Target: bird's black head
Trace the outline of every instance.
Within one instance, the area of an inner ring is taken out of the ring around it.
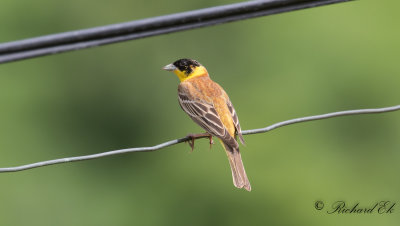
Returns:
[[[201,66],[201,64],[195,60],[189,59],[179,59],[172,64],[181,71],[185,73],[186,74],[190,74],[193,70],[195,68],[199,66]]]

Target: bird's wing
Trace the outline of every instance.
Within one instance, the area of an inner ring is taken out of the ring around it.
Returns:
[[[225,143],[234,148],[238,148],[238,144],[236,140],[230,135],[225,127],[222,122],[213,104],[204,100],[197,99],[193,98],[183,89],[178,89],[178,97],[179,103],[181,107],[192,119],[194,121],[204,129],[212,135],[217,137],[221,139]]]
[[[228,97],[227,101],[227,105],[232,117],[232,119],[236,129],[236,133],[239,137],[240,140],[242,144],[245,144],[244,138],[243,138],[240,125],[237,114],[233,106],[231,101],[230,101]]]

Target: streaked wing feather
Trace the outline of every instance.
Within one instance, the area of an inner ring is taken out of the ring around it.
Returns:
[[[215,136],[220,137],[224,137],[226,130],[212,104],[197,100],[191,100],[184,92],[179,92],[178,97],[180,105],[185,112],[198,124],[204,129],[208,132]]]
[[[227,105],[230,112],[232,116],[233,122],[235,126],[236,130],[236,134],[238,135],[240,140],[242,144],[245,144],[245,142],[242,134],[240,125],[237,114],[233,106],[233,105],[229,99],[227,101]]]

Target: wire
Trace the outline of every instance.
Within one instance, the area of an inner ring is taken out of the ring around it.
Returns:
[[[354,0],[256,0],[196,10],[173,14],[116,24],[115,24],[49,35],[33,38],[0,44],[0,63],[8,62],[54,54],[108,44],[131,40],[180,31],[208,26],[235,21],[251,18],[286,12],[330,4],[350,1]]]
[[[191,140],[189,137],[185,137],[165,142],[151,147],[144,147],[132,148],[117,150],[95,154],[82,156],[64,158],[45,161],[14,167],[4,168],[0,168],[0,173],[21,171],[35,168],[45,166],[63,163],[79,161],[95,159],[113,155],[123,154],[127,153],[136,152],[146,152],[159,150],[163,148]],[[363,109],[343,111],[324,114],[299,118],[288,120],[281,122],[276,123],[270,126],[264,128],[242,131],[242,135],[247,135],[260,133],[264,133],[283,126],[304,122],[329,118],[341,116],[352,115],[365,114],[382,113],[387,112],[396,111],[400,110],[400,105],[395,106],[382,108],[370,109]]]

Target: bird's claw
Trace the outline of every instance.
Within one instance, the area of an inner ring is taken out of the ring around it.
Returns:
[[[209,135],[209,139],[210,149],[211,151],[212,146],[214,143],[212,137],[212,135]]]
[[[189,135],[189,139],[190,138],[192,139],[188,141],[189,144],[191,148],[191,152],[193,152],[194,148],[195,138],[193,136]]]
[[[207,137],[209,138],[210,148],[211,149],[213,142],[214,144],[212,137],[212,135],[208,133],[204,133],[200,134],[189,134],[186,136],[190,139],[186,142],[188,142],[190,147],[191,147],[191,152],[193,152],[194,148],[194,144],[196,139]]]

